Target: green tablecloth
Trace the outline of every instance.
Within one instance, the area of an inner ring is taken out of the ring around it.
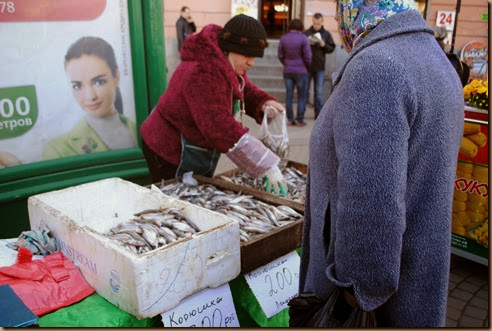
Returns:
[[[96,293],[95,293],[85,299],[68,307],[63,308],[49,314],[42,316],[39,320],[39,327],[139,327],[143,328],[148,327],[163,327],[161,315],[141,320],[121,310]],[[239,275],[229,283],[237,316],[241,327],[289,327],[289,322],[288,308],[283,310],[274,316],[267,318],[243,275]],[[300,248],[296,250],[300,255]]]
[[[121,310],[96,293],[95,293],[85,299],[77,303],[40,317],[39,322],[39,327],[136,327],[140,328],[153,327],[163,327],[161,315],[141,320]],[[270,318],[266,317],[253,293],[249,287],[244,276],[240,275],[229,283],[239,323],[241,327],[288,327],[288,310],[286,309],[275,315]]]
[[[268,319],[262,310],[260,305],[246,281],[244,276],[240,275],[229,283],[232,294],[237,316],[241,327],[289,327],[289,320],[288,309],[285,309]]]
[[[152,318],[148,318],[140,320],[133,316],[121,310],[96,293],[95,293],[81,301],[68,307],[62,308],[54,312],[45,315],[39,318],[39,327],[163,327],[160,315]]]

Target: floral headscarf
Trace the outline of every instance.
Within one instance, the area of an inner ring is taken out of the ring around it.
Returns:
[[[418,10],[414,0],[338,0],[338,21],[341,38],[347,52],[350,52],[362,39],[366,35],[381,22],[397,13],[409,10]]]

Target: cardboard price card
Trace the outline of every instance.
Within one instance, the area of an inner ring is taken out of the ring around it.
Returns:
[[[298,294],[300,258],[295,251],[280,258],[245,275],[245,279],[253,292],[267,318],[271,317],[288,307],[288,302]]]
[[[201,291],[183,300],[178,306],[171,310],[161,314],[163,323],[165,327],[240,327],[234,306],[231,292],[228,283],[216,288],[209,288]]]

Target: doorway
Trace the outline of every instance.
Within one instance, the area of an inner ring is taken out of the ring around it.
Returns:
[[[258,8],[258,16],[264,27],[269,39],[279,39],[283,34],[287,32],[287,28],[290,20],[297,16],[300,17],[300,10],[296,10],[302,0],[260,0]]]

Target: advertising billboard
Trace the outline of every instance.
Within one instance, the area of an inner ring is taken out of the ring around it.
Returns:
[[[0,169],[47,160],[137,147],[136,115],[129,26],[128,0],[47,0],[41,1],[19,0],[0,1],[0,44],[2,48],[0,55]]]

